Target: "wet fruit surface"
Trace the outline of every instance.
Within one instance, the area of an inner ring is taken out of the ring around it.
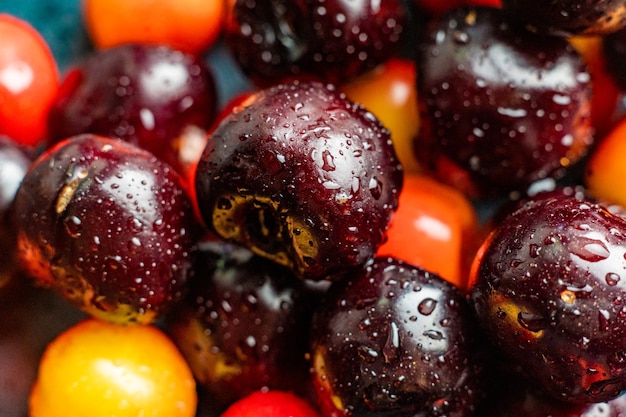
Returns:
[[[322,84],[297,82],[277,86],[261,92],[252,100],[225,119],[214,131],[198,164],[195,182],[199,208],[207,225],[223,238],[239,242],[256,253],[290,268],[303,278],[322,279],[365,263],[381,243],[397,201],[402,182],[402,171],[395,154],[389,133],[371,113]]]
[[[152,322],[173,302],[179,299],[185,286],[196,241],[197,226],[191,204],[181,185],[178,175],[168,166],[149,153],[122,141],[91,135],[72,137],[50,149],[35,162],[25,177],[15,198],[15,215],[18,220],[19,259],[24,268],[41,283],[56,289],[90,314],[117,322]]]
[[[422,134],[415,142],[421,162],[441,179],[473,196],[498,195],[525,188],[534,181],[551,176],[562,176],[565,168],[573,164],[585,154],[592,141],[592,133],[590,116],[591,80],[583,61],[566,40],[537,35],[509,22],[500,9],[482,7],[458,9],[433,22],[418,49],[418,98],[420,107]]]
[[[529,201],[503,221],[485,242],[475,264],[471,296],[479,321],[489,338],[545,392],[555,398],[578,402],[602,402],[616,397],[626,386],[625,359],[626,322],[623,315],[625,295],[623,278],[626,272],[624,249],[626,241],[626,221],[592,201],[578,197],[568,197],[563,194]]]
[[[278,267],[273,263],[246,250],[217,240],[203,241],[194,264],[192,282],[186,303],[182,304],[168,316],[167,330],[187,360],[198,382],[208,394],[217,409],[259,390],[280,389],[295,392],[303,395],[307,392],[308,366],[305,356],[307,350],[308,330],[313,309],[319,297],[287,269]]]
[[[176,168],[180,168],[178,155],[180,146],[184,143],[185,131],[193,128],[207,130],[212,123],[217,110],[216,86],[212,74],[206,64],[196,57],[164,46],[130,44],[107,49],[95,53],[71,68],[64,77],[59,94],[50,112],[49,121],[51,135],[48,145],[77,134],[91,133],[120,138],[149,151]]]
[[[313,318],[311,351],[313,376],[319,405],[326,416],[396,416],[417,415],[440,416],[461,416],[472,415],[480,384],[480,368],[474,343],[475,334],[468,306],[461,292],[437,276],[392,258],[377,258],[349,279],[333,284]]]
[[[284,0],[268,2],[258,2],[247,0],[231,1],[226,25],[225,38],[230,51],[243,72],[256,83],[266,87],[290,77],[306,74],[334,83],[344,81],[373,68],[393,56],[398,49],[400,38],[407,20],[407,12],[402,2],[397,0],[384,0],[380,1],[360,0],[347,2],[339,0]]]

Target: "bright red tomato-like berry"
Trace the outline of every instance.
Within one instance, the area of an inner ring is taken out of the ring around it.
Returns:
[[[591,77],[582,58],[565,39],[536,34],[512,22],[501,9],[486,7],[458,8],[433,21],[418,48],[418,93],[421,133],[415,144],[420,162],[439,178],[472,196],[505,196],[510,193],[522,191],[538,179],[563,177],[568,169],[585,155],[593,141],[591,119]]]
[[[49,115],[50,137],[48,145],[77,134],[90,133],[119,138],[149,151],[182,173],[188,163],[198,158],[203,148],[195,138],[209,129],[217,113],[217,91],[212,73],[206,64],[199,58],[162,45],[141,45],[129,44],[99,51],[73,66],[64,78],[59,95],[56,99]]]
[[[47,119],[49,110],[57,94],[59,87],[59,76],[56,62],[46,42],[37,30],[28,23],[9,14],[0,14],[0,84],[0,134],[3,134],[24,145],[35,146],[45,140],[47,133]]]
[[[241,399],[230,406],[220,417],[321,417],[318,413],[308,402],[288,391],[281,391],[272,390],[268,391],[257,391]]]
[[[121,140],[86,134],[66,139],[51,148],[34,162],[22,182],[15,198],[15,216],[18,226],[18,255],[21,265],[40,283],[57,291],[85,312],[106,320],[122,323],[152,323],[181,297],[186,285],[199,228],[189,199],[176,172],[149,152]]]
[[[400,193],[398,206],[386,235],[386,240],[377,251],[377,256],[392,256],[435,273],[454,284],[462,290],[466,291],[471,260],[478,245],[479,233],[478,218],[470,201],[460,191],[426,176],[415,174],[405,174],[402,191]]]

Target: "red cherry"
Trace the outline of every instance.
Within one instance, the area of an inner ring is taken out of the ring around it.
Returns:
[[[266,392],[258,391],[247,396],[232,404],[225,412],[221,414],[221,417],[319,417],[319,415],[307,401],[291,393],[282,391],[270,391]]]

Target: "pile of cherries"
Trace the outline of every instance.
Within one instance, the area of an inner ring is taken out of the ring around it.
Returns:
[[[66,301],[74,313],[122,326],[159,326],[179,349],[195,379],[199,395],[198,416],[240,416],[263,401],[258,392],[273,392],[277,402],[289,402],[303,416],[573,417],[626,416],[626,250],[626,202],[619,185],[626,150],[620,98],[626,86],[626,1],[589,2],[555,1],[450,2],[444,10],[430,9],[428,1],[240,0],[225,3],[222,43],[250,83],[249,91],[238,97],[220,97],[212,69],[204,57],[161,44],[127,43],[99,49],[64,72],[56,94],[45,107],[45,133],[36,140],[0,127],[0,196],[2,296],[11,299],[17,280],[28,280]],[[368,99],[351,99],[354,84],[365,90],[375,77],[395,77],[390,62],[410,63],[411,106],[384,103],[402,116],[393,123],[373,109],[385,93],[374,90]],[[429,191],[440,201],[424,215],[420,198],[411,198],[420,178],[438,184]],[[455,232],[459,244],[425,249],[418,243],[436,236],[449,243]],[[408,139],[397,133],[409,123],[416,127]],[[445,255],[439,266],[427,261],[435,251]],[[449,224],[438,219],[445,209],[453,213]],[[445,263],[454,264],[455,278],[448,276]]]

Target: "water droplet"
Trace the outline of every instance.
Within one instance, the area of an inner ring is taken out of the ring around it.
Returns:
[[[391,322],[388,328],[387,340],[383,348],[383,354],[387,363],[391,362],[396,358],[399,353],[400,341],[399,328],[395,322]]]
[[[377,200],[381,197],[383,188],[383,186],[382,182],[375,177],[372,177],[369,182],[369,183],[368,187],[372,196]]]
[[[431,329],[432,330],[427,330],[423,332],[423,335],[433,340],[439,341],[444,339],[444,337],[443,333],[437,330]]]
[[[437,301],[431,298],[426,298],[419,303],[418,308],[419,313],[426,316],[432,314],[435,309],[437,305]]]
[[[468,44],[470,41],[470,37],[468,33],[463,31],[457,30],[456,29],[453,33],[453,38],[454,42],[461,45]]]
[[[67,232],[71,237],[75,238],[79,237],[82,229],[82,223],[79,217],[73,216],[69,216],[64,220],[64,224]]]
[[[531,244],[530,246],[529,244],[529,256],[532,258],[536,258],[539,256],[540,252],[541,249],[539,245],[535,244]]]
[[[609,331],[610,329],[610,314],[607,310],[603,309],[599,309],[598,312],[598,318],[599,326],[600,330],[605,331]]]
[[[334,163],[334,158],[330,152],[331,151],[325,150],[322,153],[322,161],[323,159],[322,169],[328,172],[335,171],[336,167]]]
[[[547,327],[547,321],[545,317],[533,313],[525,312],[519,312],[517,319],[519,324],[524,328],[532,332],[539,332],[543,330]]]
[[[606,259],[610,256],[610,252],[604,242],[596,239],[582,237],[571,241],[570,248],[571,253],[588,262],[597,262]]]
[[[610,272],[605,275],[605,279],[606,283],[610,286],[614,286],[618,284],[621,278],[620,277],[617,273],[611,272]]]

